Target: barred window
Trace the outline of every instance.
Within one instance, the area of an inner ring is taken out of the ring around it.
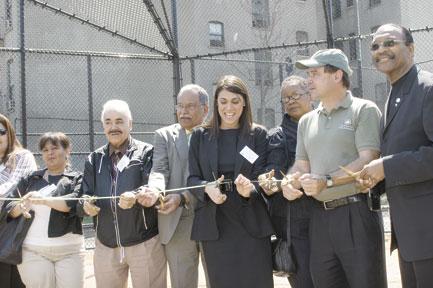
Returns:
[[[258,28],[267,28],[269,25],[270,20],[269,17],[269,0],[252,0],[252,26]]]
[[[224,30],[223,23],[221,22],[216,21],[212,21],[210,22],[209,23],[209,30],[210,46],[213,47],[223,47],[224,45]]]
[[[5,28],[8,29],[12,29],[12,1],[10,0],[5,0]]]
[[[339,0],[332,0],[332,15],[334,19],[337,18],[341,17],[341,1]]]

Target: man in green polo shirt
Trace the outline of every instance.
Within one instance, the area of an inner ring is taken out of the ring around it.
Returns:
[[[311,98],[320,100],[319,107],[303,116],[299,122],[296,155],[296,160],[288,175],[289,183],[283,186],[283,195],[289,200],[293,200],[305,194],[314,198],[316,204],[311,216],[310,233],[311,245],[310,268],[315,287],[344,288],[387,287],[386,278],[381,219],[379,213],[369,210],[366,193],[362,193],[360,188],[356,186],[354,178],[349,177],[340,167],[344,167],[351,171],[360,171],[365,164],[378,157],[380,148],[379,129],[380,111],[373,102],[351,96],[349,77],[352,73],[346,55],[339,49],[318,50],[310,59],[296,61],[296,68],[307,69]]]

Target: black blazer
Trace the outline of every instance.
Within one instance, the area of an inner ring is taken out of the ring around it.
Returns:
[[[218,168],[217,141],[216,137],[211,137],[209,129],[200,127],[196,129],[193,133],[190,140],[189,159],[189,169],[188,186],[192,186],[204,184],[214,181],[214,174],[217,175]],[[258,126],[254,126],[249,135],[241,136],[238,141],[235,168],[235,177],[241,173],[251,180],[256,180],[258,175],[264,172],[266,161],[266,154],[267,136],[266,130]],[[263,238],[274,234],[264,199],[260,193],[252,193],[249,200],[244,199],[236,192],[235,192],[238,197],[234,197],[235,200],[233,204],[236,212],[239,216],[241,223],[251,236],[258,238]],[[204,188],[191,189],[192,193],[198,200],[193,223],[191,239],[200,241],[205,240],[218,240],[219,234],[216,219],[216,211],[217,205],[205,195]],[[246,145],[260,157],[252,164],[242,157],[239,153]],[[256,190],[260,191],[260,188],[256,184]]]
[[[414,66],[408,73],[401,91],[400,102],[395,112],[387,117],[385,112],[382,122],[382,137],[381,150],[384,161],[385,180],[384,184],[390,206],[393,232],[398,244],[399,251],[405,261],[415,261],[424,259],[433,258],[433,74],[418,69]],[[396,244],[394,240],[391,247],[396,249]]]

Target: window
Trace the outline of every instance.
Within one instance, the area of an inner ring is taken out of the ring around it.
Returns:
[[[215,21],[211,21],[210,23],[209,21],[209,30],[210,46],[213,47],[223,47],[224,45],[224,30],[223,23]]]
[[[381,2],[381,0],[369,0],[369,6],[372,7],[379,5]]]
[[[271,63],[256,62],[255,65],[255,84],[258,86],[271,86],[273,85],[272,68]],[[254,54],[254,59],[257,61],[272,61],[272,56],[271,51],[267,50],[265,51],[261,50],[259,51],[255,51]]]
[[[297,43],[302,42],[308,42],[308,33],[305,31],[296,31],[296,41]],[[308,47],[302,46],[297,49],[297,55],[302,55],[307,56],[309,55],[309,51]]]
[[[269,25],[270,20],[269,17],[269,1],[267,0],[252,0],[252,26],[258,28],[267,28]]]
[[[350,39],[349,42],[349,60],[357,60],[357,39]],[[355,33],[350,33],[349,36],[351,37],[355,36]]]
[[[341,17],[341,1],[339,0],[332,0],[332,15],[334,19],[337,18]]]
[[[354,5],[354,1],[352,0],[347,0],[347,7],[352,7]]]

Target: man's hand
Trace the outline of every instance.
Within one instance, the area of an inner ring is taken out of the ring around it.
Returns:
[[[320,176],[318,175],[306,173],[299,178],[301,185],[306,195],[311,196],[315,196],[321,193],[326,187],[326,179],[324,176]]]
[[[159,192],[157,189],[146,187],[142,187],[139,191],[135,196],[139,204],[145,207],[151,207],[155,205],[159,198]]]
[[[181,201],[181,199],[180,195],[176,194],[167,194],[164,198],[164,204],[162,205],[157,205],[156,208],[157,208],[159,213],[166,215],[171,213],[176,210],[179,206]]]
[[[368,164],[366,164],[360,172],[359,179],[357,179],[357,181],[360,185],[365,187],[370,188],[374,187],[378,182],[382,181],[385,177],[383,164],[383,160],[384,159],[381,158],[373,160]]]
[[[283,178],[285,179],[291,184],[293,188],[298,189],[298,190],[302,188],[301,183],[299,179],[300,178],[302,174],[298,171],[297,172],[287,175]]]
[[[129,209],[133,207],[137,201],[135,193],[133,192],[128,191],[121,194],[120,197],[118,205],[123,209]]]
[[[98,206],[94,205],[95,200],[91,198],[92,197],[88,195],[84,195],[82,196],[83,200],[83,209],[84,211],[87,215],[92,217],[97,215],[99,213],[100,209]]]
[[[250,180],[241,174],[239,174],[234,182],[235,185],[238,192],[242,197],[249,198],[251,194],[251,193],[254,189],[254,185],[252,184]]]
[[[205,187],[205,191],[208,195],[209,197],[214,203],[219,205],[220,204],[224,203],[226,201],[227,197],[224,193],[223,195],[220,190],[218,185],[224,180],[224,176],[222,175],[217,181],[208,183]]]
[[[259,175],[258,178],[259,184],[265,193],[269,196],[275,193],[280,191],[280,186],[279,188],[278,182],[274,181],[277,179],[274,176],[274,172],[273,168],[270,172]]]

